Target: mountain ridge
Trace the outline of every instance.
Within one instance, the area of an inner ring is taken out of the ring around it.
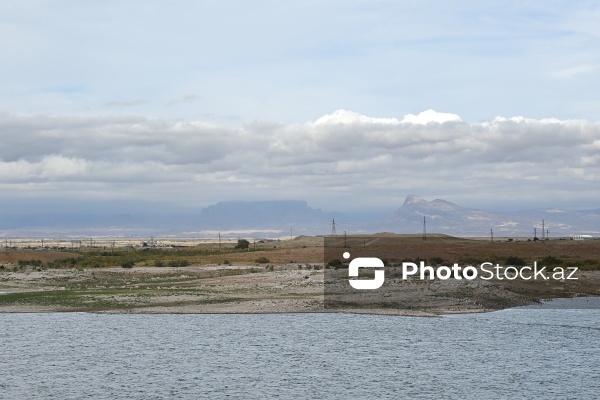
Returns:
[[[303,235],[329,235],[332,231],[332,220],[335,219],[337,233],[368,234],[379,232],[392,232],[402,234],[422,234],[425,221],[427,232],[461,236],[489,236],[492,230],[495,236],[533,237],[536,229],[537,236],[564,237],[579,234],[589,234],[600,237],[600,209],[566,210],[556,208],[534,209],[509,212],[496,212],[467,208],[441,198],[429,201],[415,194],[409,194],[400,207],[386,216],[375,219],[324,211],[318,208],[311,208],[305,200],[237,201],[219,202],[200,209],[174,209],[162,208],[157,212],[142,208],[118,214],[60,210],[54,213],[39,211],[35,212],[6,213],[0,216],[0,237],[78,236],[123,236],[147,235],[186,236],[214,236],[218,232],[229,235],[244,235],[256,237],[281,237]],[[542,219],[544,223],[544,232],[542,235]]]
[[[406,198],[402,206],[384,220],[365,226],[369,230],[386,230],[398,233],[415,233],[422,232],[424,222],[428,231],[458,235],[467,235],[482,236],[491,234],[492,230],[499,235],[506,235],[533,236],[536,228],[540,237],[551,231],[554,235],[589,234],[600,234],[600,210],[581,210],[573,211],[558,209],[540,209],[509,212],[495,212],[466,208],[443,199],[428,201],[414,194],[409,194]],[[544,229],[549,231],[542,234],[542,219]]]

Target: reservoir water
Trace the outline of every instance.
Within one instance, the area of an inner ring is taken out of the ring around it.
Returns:
[[[336,399],[363,398],[397,399],[401,398],[514,399],[596,399],[600,397],[600,309],[542,308],[520,308],[482,314],[458,315],[428,318],[340,314],[161,315],[64,313],[0,314],[0,399],[173,399],[221,398]]]

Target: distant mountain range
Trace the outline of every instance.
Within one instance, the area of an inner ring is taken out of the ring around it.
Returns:
[[[542,237],[542,222],[545,230],[551,236],[568,236],[574,234],[587,234],[598,235],[600,231],[600,209],[591,210],[573,211],[557,209],[549,209],[529,210],[505,213],[491,212],[465,208],[442,199],[427,201],[415,195],[409,195],[401,208],[384,220],[364,226],[365,230],[378,231],[391,231],[397,233],[422,233],[424,218],[428,232],[434,232],[466,236],[489,236],[492,229],[496,236],[506,236],[533,237],[535,228],[538,237]]]
[[[533,237],[536,228],[538,238],[548,234],[552,237],[576,234],[600,235],[600,209],[594,210],[573,211],[554,209],[531,210],[506,213],[491,212],[465,208],[442,199],[427,201],[415,195],[408,195],[402,207],[383,220],[357,224],[340,214],[325,213],[319,209],[311,209],[305,201],[223,202],[203,209],[200,216],[199,225],[200,230],[266,231],[287,233],[292,226],[296,234],[330,234],[332,218],[338,218],[337,233],[342,235],[345,230],[351,233],[367,233],[386,232],[419,234],[423,232],[424,218],[427,231],[462,236],[489,236],[492,229],[495,236]]]
[[[465,208],[442,199],[427,201],[415,195],[408,195],[401,207],[386,218],[365,222],[354,222],[351,216],[309,207],[306,201],[239,201],[221,202],[207,207],[198,212],[190,210],[176,215],[176,211],[164,210],[160,213],[135,213],[118,215],[65,213],[55,214],[0,214],[0,237],[29,236],[144,236],[157,235],[211,237],[219,233],[226,236],[267,237],[282,237],[302,235],[327,235],[331,233],[333,219],[335,219],[337,233],[342,235],[345,231],[351,234],[386,232],[418,234],[423,232],[424,218],[428,233],[440,233],[462,236],[489,236],[492,229],[496,237],[533,237],[535,227],[538,237],[542,237],[542,221],[544,221],[544,234],[548,233],[552,237],[585,234],[600,236],[600,209],[573,211],[557,209],[543,209],[501,213]]]

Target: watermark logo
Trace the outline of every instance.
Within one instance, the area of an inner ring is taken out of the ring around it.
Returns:
[[[470,239],[452,238],[433,238],[424,242],[417,236],[376,235],[330,236],[324,238],[323,300],[325,309],[348,310],[358,309],[369,310],[382,310],[392,313],[396,310],[407,310],[411,314],[427,313],[435,314],[468,310],[487,310],[528,305],[547,297],[588,295],[597,291],[600,277],[595,271],[600,264],[598,258],[580,261],[581,257],[596,251],[598,244],[590,242],[591,248],[583,248],[576,243],[552,242],[543,247],[538,243],[513,243],[493,244]],[[561,251],[561,256],[554,257],[543,253]]]
[[[380,288],[383,284],[385,280],[384,273],[384,264],[381,259],[374,257],[358,257],[351,261],[348,268],[348,273],[351,278],[359,276],[359,268],[379,268],[374,271],[374,279],[363,279],[359,280],[353,279],[348,280],[350,284],[354,289],[363,290],[374,290]],[[349,253],[345,252],[343,257],[347,259],[350,257]]]
[[[546,267],[538,268],[536,261],[532,267],[524,266],[519,268],[512,266],[502,267],[498,264],[494,265],[489,262],[485,262],[480,265],[479,269],[473,266],[462,267],[456,263],[451,267],[445,266],[439,266],[435,268],[424,263],[403,262],[401,272],[402,281],[413,277],[422,280],[446,280],[450,279],[461,280],[473,280],[477,278],[488,280],[494,279],[501,280],[513,280],[517,279],[528,280],[547,280],[551,279],[558,280],[579,280],[574,275],[578,267],[557,268],[552,272],[546,271]],[[380,259],[375,257],[359,257],[354,259],[349,263],[348,274],[350,278],[359,277],[359,268],[376,268],[373,279],[349,279],[349,283],[354,289],[363,290],[374,290],[380,288],[385,282],[384,262]],[[346,251],[343,255],[345,259],[350,258],[350,254]]]

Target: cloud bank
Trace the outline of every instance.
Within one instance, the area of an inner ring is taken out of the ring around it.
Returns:
[[[6,198],[43,198],[148,200],[201,207],[222,200],[271,199],[303,199],[326,210],[342,211],[382,207],[399,207],[407,193],[444,198],[470,206],[485,208],[556,206],[580,208],[599,208],[598,191],[600,176],[600,124],[577,120],[510,118],[499,117],[480,123],[466,123],[458,115],[430,110],[401,118],[368,116],[344,109],[303,124],[284,124],[260,122],[240,127],[201,122],[186,122],[130,116],[126,117],[49,116],[0,114],[0,187]]]

